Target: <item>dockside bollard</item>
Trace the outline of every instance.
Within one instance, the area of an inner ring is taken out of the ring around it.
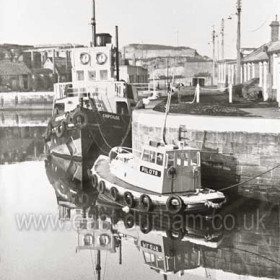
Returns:
[[[233,87],[231,83],[229,86],[229,103],[232,103],[232,95]]]
[[[199,84],[197,84],[196,89],[196,103],[199,103],[200,101],[200,88]]]

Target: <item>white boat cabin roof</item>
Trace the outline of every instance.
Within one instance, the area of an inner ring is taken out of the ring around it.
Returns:
[[[168,144],[164,145],[158,142],[150,141],[149,145],[143,147],[143,151],[146,150],[157,152],[166,153],[166,152],[179,151],[177,152],[184,151],[198,151],[200,150],[192,147],[186,146],[181,145],[180,147],[177,145],[172,144]]]

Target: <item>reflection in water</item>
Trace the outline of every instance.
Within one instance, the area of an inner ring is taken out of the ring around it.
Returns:
[[[171,216],[164,214],[133,212],[125,213],[121,206],[97,197],[97,193],[93,192],[91,181],[85,180],[89,183],[81,188],[81,168],[77,163],[54,159],[46,164],[49,179],[56,191],[57,202],[60,207],[60,216],[64,221],[74,223],[78,235],[77,252],[85,250],[95,251],[96,261],[100,260],[103,251],[113,253],[125,267],[127,261],[122,259],[122,246],[135,246],[142,259],[142,263],[146,265],[155,273],[170,277],[175,275],[186,276],[192,274],[208,278],[213,275],[220,280],[225,276],[216,276],[228,272],[234,275],[249,275],[253,277],[264,277],[275,279],[280,278],[280,262],[279,209],[277,205],[267,204],[239,198],[211,218],[198,215],[175,215]],[[77,198],[80,190],[88,187],[86,200]],[[101,265],[97,264],[96,269],[97,275],[101,275]]]
[[[2,127],[0,130],[0,164],[19,162],[25,161],[36,160],[40,159],[44,152],[44,142],[42,136],[45,131],[45,127]]]
[[[280,212],[279,205],[237,198],[209,220],[202,216],[174,216],[146,214],[134,212],[125,213],[120,206],[101,199],[93,189],[86,170],[92,166],[92,162],[81,162],[53,157],[49,157],[45,162],[18,163],[10,166],[0,166],[0,238],[1,276],[5,275],[4,279],[96,279],[99,274],[101,279],[178,279],[178,275],[185,279],[214,279],[218,280],[231,279],[259,279],[263,277],[270,279],[280,279]],[[20,127],[1,127],[0,132],[0,164],[40,159],[43,152],[43,141],[41,137],[45,131],[45,127]],[[62,225],[56,227],[49,223],[50,229],[40,228],[20,229],[15,218],[17,214],[32,213],[33,217],[55,212]],[[71,230],[63,225],[71,225]]]
[[[93,190],[91,181],[87,173],[88,168],[90,163],[71,160],[65,160],[61,158],[53,156],[49,156],[45,163],[46,172],[48,179],[50,183],[53,187],[57,198],[57,202],[59,207],[59,217],[67,220],[71,218],[71,209],[79,208],[84,209],[88,208],[92,205],[95,200],[97,196],[97,192]]]

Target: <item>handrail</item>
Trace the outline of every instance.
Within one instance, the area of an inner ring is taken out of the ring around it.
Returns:
[[[72,83],[74,82],[59,83],[55,84],[54,87],[55,97],[58,98],[62,98],[67,97],[69,92],[75,96],[85,93],[106,93],[109,91],[113,91],[117,97],[127,97],[125,82],[113,81],[96,81],[92,82],[86,83],[82,82],[78,82]]]

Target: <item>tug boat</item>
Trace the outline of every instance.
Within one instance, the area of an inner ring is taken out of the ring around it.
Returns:
[[[115,147],[109,152],[109,157],[101,155],[95,163],[91,171],[93,187],[96,187],[100,195],[110,199],[116,202],[137,210],[149,212],[152,211],[166,211],[173,215],[182,212],[201,212],[220,208],[227,201],[223,193],[206,188],[201,188],[200,159],[200,151],[196,149],[180,144],[180,147],[176,145],[166,145],[156,142],[151,141],[149,145],[143,147],[142,152],[134,151],[129,148],[119,147]]]

